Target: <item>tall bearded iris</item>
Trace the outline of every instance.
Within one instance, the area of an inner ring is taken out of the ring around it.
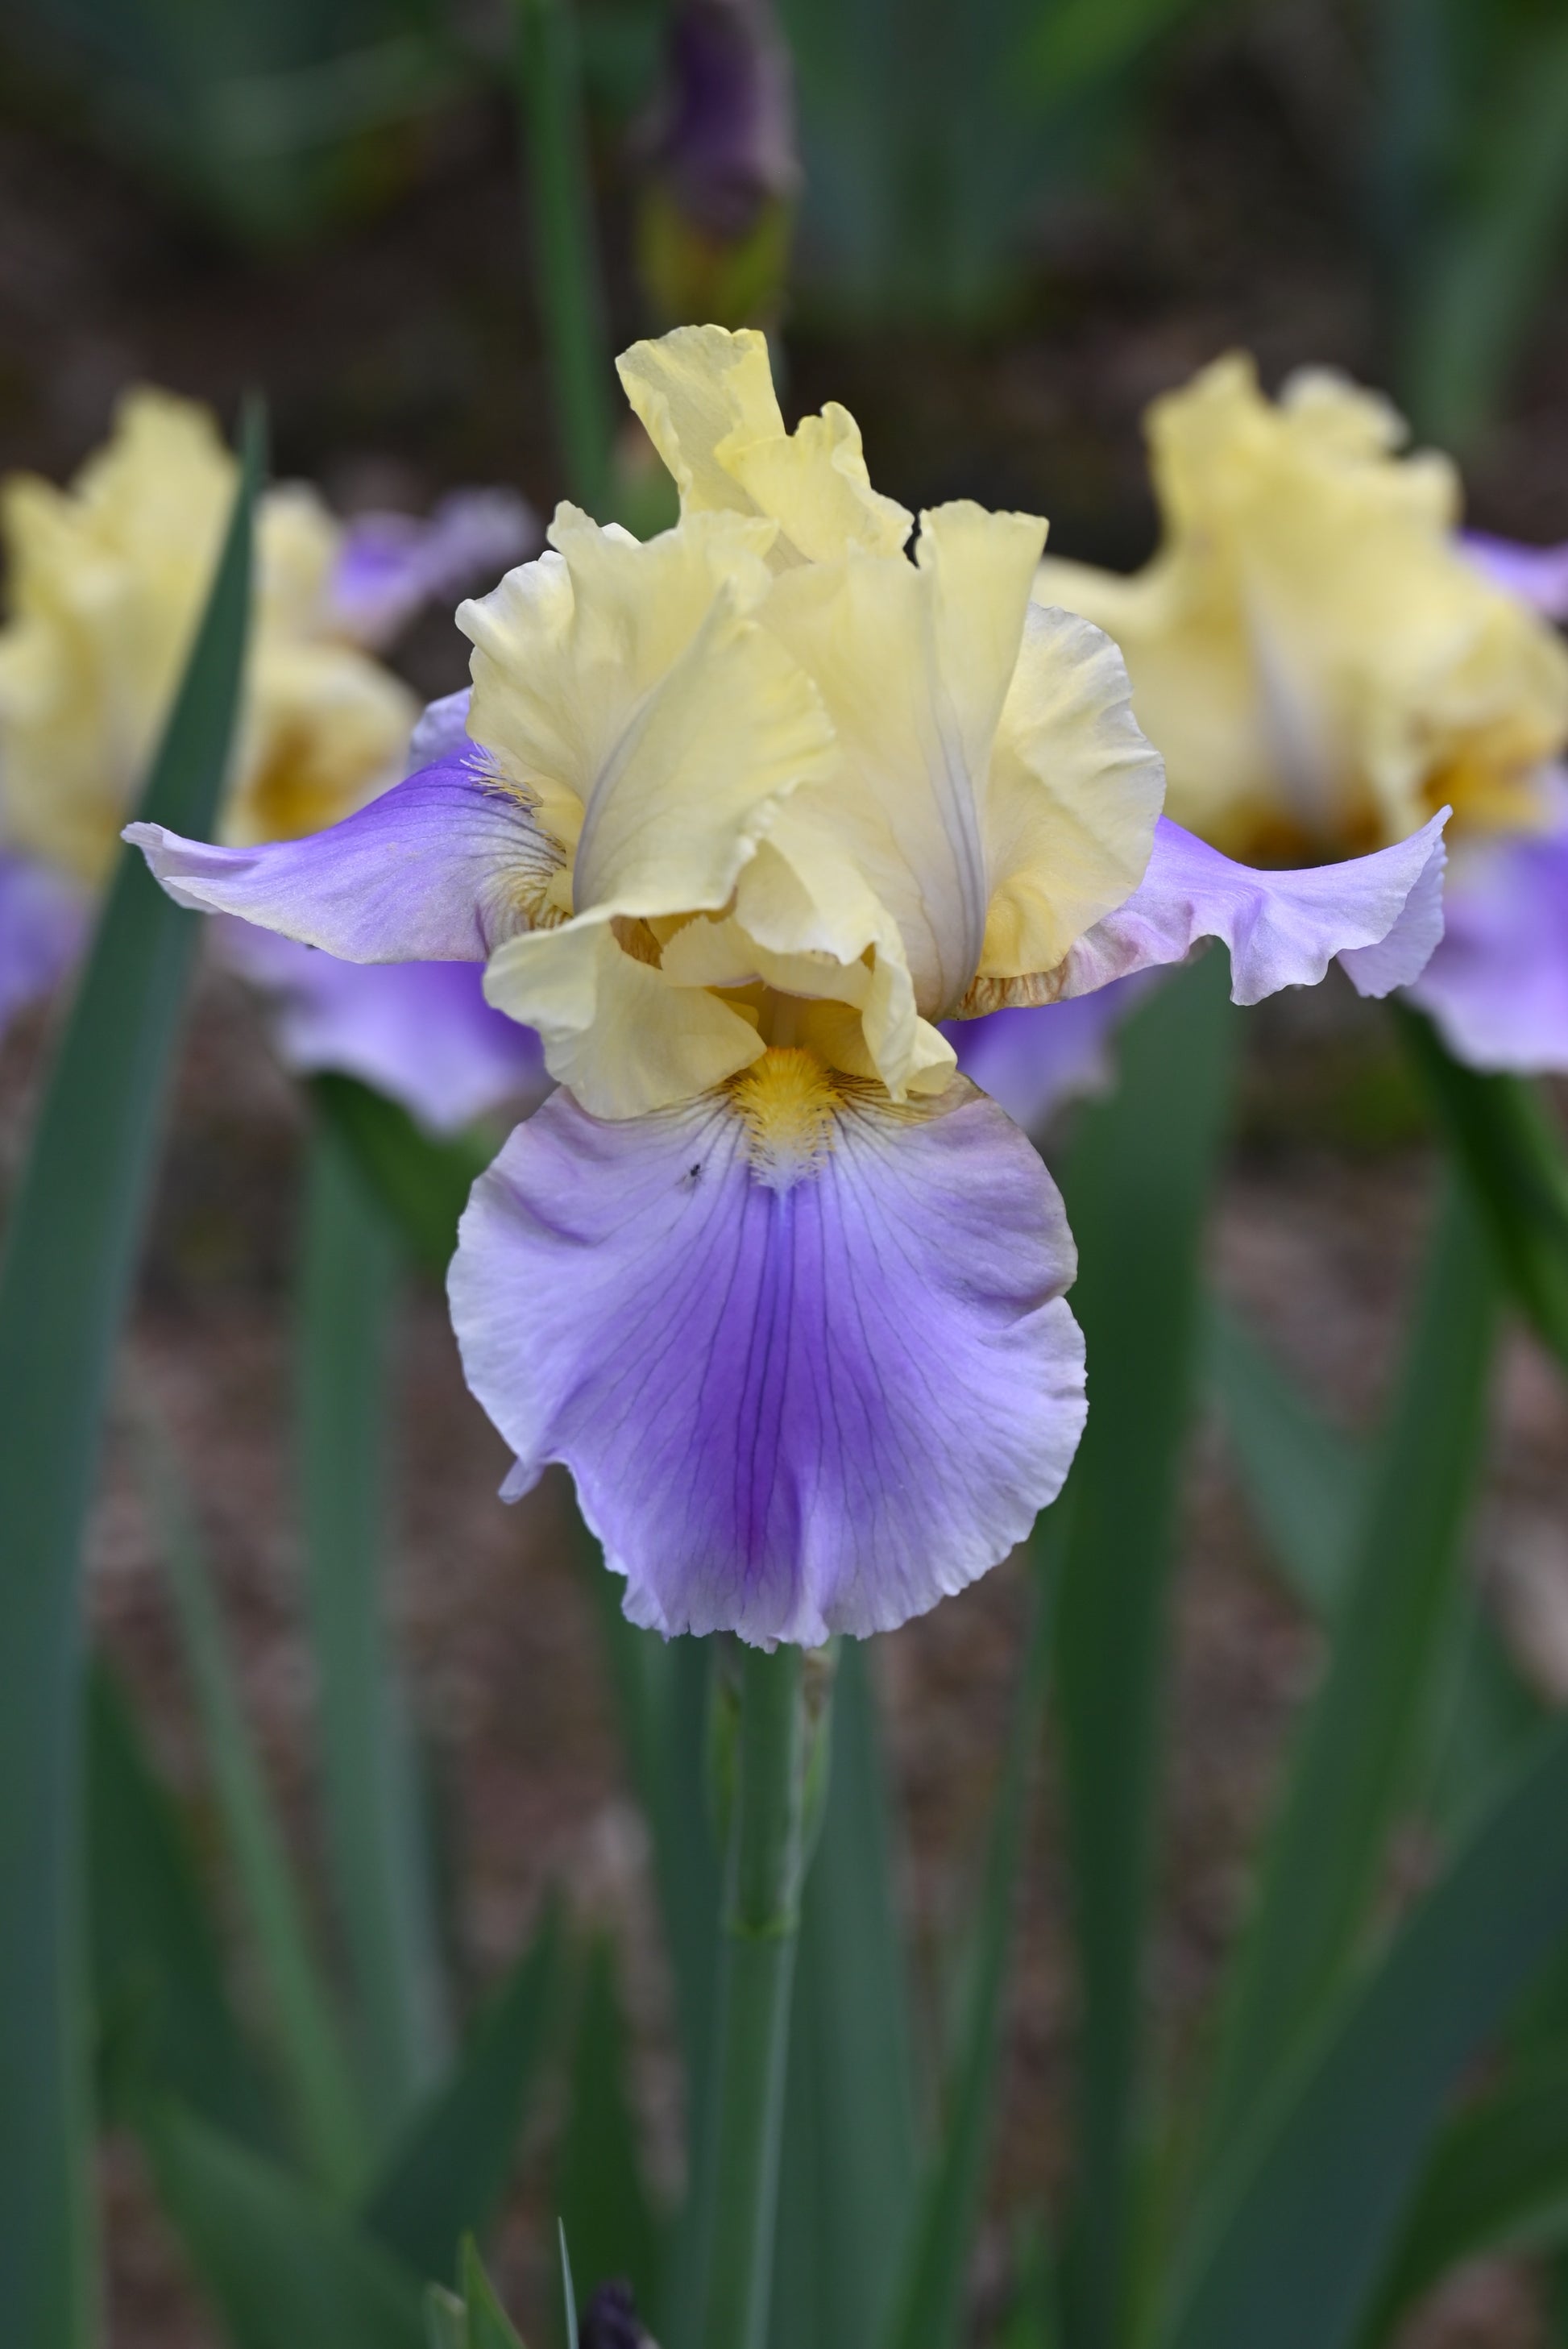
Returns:
[[[160,392],[140,389],[122,400],[112,437],[66,492],[26,475],[7,481],[0,503],[10,606],[0,637],[0,1023],[68,968],[157,745],[201,609],[234,491],[235,465],[206,410]],[[429,595],[516,557],[530,541],[527,510],[499,492],[452,498],[427,523],[379,515],[345,530],[306,486],[273,489],[258,505],[255,613],[234,760],[224,804],[225,837],[241,843],[312,832],[358,805],[403,774],[416,707],[406,688],[367,652]],[[513,1094],[531,1073],[528,1040],[486,1008],[469,973],[376,974],[350,968],[232,927],[228,956],[279,1000],[282,1047],[294,1066],[346,1068],[379,1084],[435,1125],[450,1124]]]
[[[271,848],[205,847],[141,824],[129,833],[180,902],[237,914],[347,958],[483,960],[489,1000],[539,1030],[558,1091],[475,1187],[450,1279],[452,1309],[470,1384],[517,1453],[509,1495],[565,1461],[637,1621],[671,1632],[729,1628],[758,1644],[889,1628],[965,1584],[1004,1555],[1060,1487],[1085,1418],[1083,1342],[1063,1298],[1075,1265],[1059,1199],[1035,1151],[1002,1112],[959,1074],[942,1021],[1056,1001],[1225,937],[1242,1000],[1317,977],[1344,951],[1374,986],[1414,977],[1435,938],[1439,828],[1338,873],[1269,877],[1234,865],[1161,820],[1161,765],[1132,719],[1122,659],[1097,627],[1029,603],[1045,525],[960,502],[912,517],[870,486],[853,420],[836,405],[784,431],[760,336],[702,328],[635,347],[620,363],[626,391],[681,490],[680,525],[645,545],[562,506],[547,553],[458,615],[474,647],[468,743],[323,835]]]
[[[1409,834],[1445,802],[1453,808],[1444,940],[1414,989],[1458,1054],[1480,1067],[1568,1070],[1568,788],[1557,765],[1568,737],[1568,651],[1531,605],[1561,595],[1563,564],[1457,536],[1460,494],[1453,468],[1438,454],[1398,455],[1406,428],[1386,402],[1322,371],[1296,376],[1275,405],[1262,396],[1250,361],[1233,355],[1152,405],[1147,424],[1164,542],[1148,568],[1130,579],[1050,559],[1037,574],[1036,598],[1088,616],[1113,635],[1128,662],[1137,718],[1166,761],[1170,807],[1181,823],[1226,852],[1275,864],[1314,864]]]

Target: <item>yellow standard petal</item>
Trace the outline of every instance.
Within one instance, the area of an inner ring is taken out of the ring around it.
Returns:
[[[1165,790],[1162,761],[1135,721],[1126,666],[1111,638],[1077,616],[1032,608],[995,745],[986,809],[986,833],[991,890],[979,974],[984,979],[1005,979],[1054,969],[1078,936],[1123,901],[1143,878]]]
[[[541,1030],[552,1071],[602,1117],[634,1117],[707,1089],[774,1052],[794,1052],[899,1099],[947,1086],[955,1055],[935,1023],[968,1006],[974,988],[1033,981],[1140,879],[1160,802],[1160,763],[1131,721],[1124,666],[1099,630],[1029,605],[1045,524],[959,502],[923,514],[913,560],[903,550],[909,517],[872,491],[853,420],[834,406],[787,435],[774,400],[762,339],[704,327],[637,347],[622,364],[630,395],[683,490],[680,527],[643,546],[565,508],[552,528],[553,551],[459,616],[475,645],[470,728],[498,789],[518,793],[556,845],[560,867],[529,931],[497,952],[486,978],[490,1000]]]
[[[552,1071],[598,1115],[626,1116],[691,1095],[733,1072],[763,1049],[755,1025],[699,983],[680,982],[660,968],[661,931],[725,905],[791,792],[828,771],[832,740],[812,681],[754,616],[769,581],[761,559],[773,526],[733,515],[698,515],[645,545],[568,511],[552,529],[558,554],[511,575],[494,595],[459,615],[476,647],[469,732],[491,760],[497,784],[523,795],[564,852],[570,919],[513,940],[490,967],[490,999],[541,1030]]]
[[[1453,542],[1460,497],[1454,471],[1440,456],[1398,456],[1405,428],[1388,404],[1321,370],[1296,377],[1275,405],[1262,396],[1251,361],[1233,355],[1152,406],[1148,427],[1165,539],[1152,564],[1130,580],[1047,559],[1037,581],[1037,600],[1086,616],[1113,635],[1127,657],[1138,721],[1166,759],[1171,813],[1233,854],[1284,861],[1346,853],[1405,836],[1446,802],[1462,825],[1513,827],[1534,812],[1539,771],[1568,739],[1568,651],[1536,616],[1480,576]]]
[[[754,328],[735,333],[712,326],[679,329],[658,341],[635,344],[617,363],[626,395],[680,490],[683,513],[721,511],[769,517],[780,525],[774,558],[779,568],[799,561],[830,561],[854,548],[870,554],[897,554],[909,536],[913,518],[906,509],[872,489],[856,421],[838,402],[802,420],[793,435],[786,432],[771,381],[766,338]]]
[[[946,1016],[959,1003],[980,961],[990,895],[983,812],[993,740],[1016,663],[1032,575],[1045,528],[1028,517],[989,515],[974,506],[952,506],[923,516],[917,562],[858,556],[789,571],[777,580],[767,607],[767,623],[816,681],[833,723],[840,757],[835,774],[796,811],[790,841],[809,816],[815,819],[819,856],[849,854],[901,934],[917,1008],[927,1019]],[[803,881],[811,885],[799,849],[790,850]]]

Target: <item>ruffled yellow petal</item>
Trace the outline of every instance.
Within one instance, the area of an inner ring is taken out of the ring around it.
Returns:
[[[469,733],[494,760],[499,778],[530,798],[545,827],[573,854],[573,907],[645,917],[722,906],[787,793],[828,771],[831,740],[815,688],[782,647],[750,616],[769,585],[760,557],[772,526],[727,515],[701,515],[645,545],[618,531],[602,531],[569,508],[553,526],[559,554],[513,573],[490,598],[462,606],[459,619],[476,645]]]
[[[935,1019],[960,1001],[979,963],[990,896],[984,811],[993,741],[1018,656],[1030,584],[1045,526],[1026,517],[987,515],[976,507],[958,504],[923,516],[917,563],[861,557],[786,572],[774,585],[764,616],[820,688],[836,732],[841,762],[830,784],[803,792],[793,810],[787,853],[814,898],[833,885],[814,881],[807,862],[848,855],[901,935],[919,1012]]]
[[[717,449],[718,460],[762,512],[779,521],[781,534],[797,555],[808,561],[831,561],[854,549],[871,554],[897,555],[908,541],[913,519],[905,508],[872,489],[857,423],[840,403],[829,402],[820,415],[803,418],[793,434],[748,440],[738,427]]]
[[[630,1118],[674,1104],[712,1088],[760,1057],[766,1047],[754,1022],[702,988],[677,988],[657,967],[625,949],[610,918],[595,912],[557,928],[529,933],[508,941],[489,961],[484,984],[488,1001],[540,1031],[551,1073],[572,1090],[593,1114],[608,1118]]]
[[[1452,467],[1436,456],[1398,457],[1405,427],[1387,403],[1319,370],[1295,378],[1277,406],[1263,398],[1250,360],[1232,356],[1152,407],[1148,429],[1166,541],[1152,564],[1131,581],[1047,561],[1037,580],[1037,600],[1075,610],[1113,633],[1128,659],[1138,720],[1166,758],[1171,813],[1233,854],[1256,856],[1341,854],[1408,834],[1439,804],[1451,801],[1460,822],[1515,824],[1530,814],[1537,772],[1568,738],[1568,653],[1542,621],[1483,579],[1452,543],[1460,496]]]
[[[917,1014],[913,980],[897,922],[853,860],[833,845],[830,794],[805,791],[786,802],[771,832],[739,877],[736,895],[738,917],[745,934],[784,968],[792,957],[811,958],[818,971],[833,968],[841,975],[831,989],[817,984],[801,991],[852,1006],[860,1023],[855,1056],[837,1063],[854,1074],[875,1075],[899,1098],[928,1061],[931,1030]]]
[[[616,363],[628,398],[680,490],[684,514],[723,510],[770,517],[781,526],[776,562],[831,561],[854,549],[872,554],[897,554],[908,538],[912,519],[906,509],[872,489],[855,420],[836,402],[787,435],[772,387],[766,340],[757,330],[694,326],[634,347]]]
[[[1143,877],[1163,799],[1162,762],[1133,719],[1126,664],[1109,636],[1078,617],[1037,607],[1032,613],[996,736],[986,802],[985,826],[991,891],[979,972],[984,977],[1006,978],[1054,968],[1083,932],[1125,900]]]
[[[773,387],[765,336],[751,327],[735,333],[712,326],[682,327],[658,340],[637,342],[617,359],[617,371],[627,398],[681,493],[683,512],[729,511],[749,514],[758,511],[742,486],[718,460],[718,446],[734,436],[743,443],[782,437],[785,428]]]

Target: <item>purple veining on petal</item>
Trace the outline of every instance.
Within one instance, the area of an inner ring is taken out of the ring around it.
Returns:
[[[533,510],[516,492],[497,488],[455,492],[441,501],[428,519],[391,512],[364,513],[347,523],[329,592],[330,619],[342,633],[374,649],[392,642],[425,604],[452,604],[465,592],[487,589],[508,569],[539,552],[543,533]]]
[[[222,957],[271,999],[274,1043],[284,1063],[297,1074],[334,1071],[354,1076],[397,1102],[430,1132],[442,1134],[503,1110],[531,1111],[550,1088],[536,1032],[494,1010],[482,998],[482,968],[475,963],[417,962],[389,966],[352,964],[228,916],[217,924]]]
[[[501,941],[528,926],[521,901],[529,886],[545,880],[557,858],[521,802],[485,780],[466,754],[428,766],[327,831],[295,840],[232,849],[186,840],[154,823],[132,823],[122,836],[143,850],[157,878],[176,902],[199,910],[229,913],[352,961],[483,960]]]
[[[48,992],[77,958],[88,926],[91,902],[86,892],[40,861],[0,851],[0,1034],[18,1010]]]
[[[944,1023],[944,1030],[957,1050],[960,1069],[1027,1133],[1037,1133],[1057,1109],[1072,1100],[1109,1090],[1115,1081],[1110,1047],[1115,1032],[1155,979],[1145,971],[1054,1006],[1002,1009],[979,1019]]]
[[[1554,620],[1568,620],[1568,542],[1549,547],[1537,547],[1480,533],[1466,532],[1460,536],[1460,550],[1497,585]]]
[[[649,141],[652,159],[686,217],[706,234],[731,242],[748,236],[766,203],[793,194],[799,183],[791,65],[769,0],[679,0],[670,24],[667,86],[661,117]]]
[[[742,1123],[727,1092],[624,1123],[593,1120],[562,1090],[515,1134],[471,1195],[449,1287],[469,1384],[518,1454],[506,1496],[529,1490],[550,1460],[566,1463],[611,1567],[627,1578],[626,1614],[667,1634],[727,1628],[759,1645],[890,1629],[967,1584],[1008,1552],[1061,1486],[1085,1421],[1083,1340],[1062,1297],[1076,1263],[1059,1198],[1033,1148],[996,1107],[961,1081],[923,1115],[854,1104],[840,1112],[834,1146],[812,1171],[779,1190],[752,1172]]]
[[[1478,1069],[1531,1073],[1568,1073],[1568,790],[1559,790],[1557,823],[1550,833],[1468,847],[1450,867],[1446,902],[1447,927],[1441,946],[1411,991],[1414,999],[1431,1015],[1454,1055]]]
[[[1204,938],[1220,938],[1231,950],[1233,1001],[1250,1005],[1286,986],[1317,984],[1336,957],[1363,995],[1381,996],[1418,977],[1441,937],[1444,811],[1405,841],[1367,856],[1302,871],[1273,871],[1241,865],[1161,816],[1145,879],[1121,907],[1091,928],[1070,950],[1064,970],[1063,998],[1078,997],[1140,969],[1180,962]]]

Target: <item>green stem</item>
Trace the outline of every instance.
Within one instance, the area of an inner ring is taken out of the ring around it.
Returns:
[[[519,100],[526,132],[524,162],[533,243],[536,288],[555,401],[557,429],[571,492],[591,513],[606,514],[611,483],[612,422],[608,341],[594,230],[576,34],[570,0],[515,0]]]
[[[734,1785],[729,1808],[711,2128],[705,2170],[700,2349],[763,2349],[769,2313],[791,1992],[807,1851],[808,1777],[816,1778],[802,1652],[782,1645],[771,1653],[748,1647],[740,1658]]]

